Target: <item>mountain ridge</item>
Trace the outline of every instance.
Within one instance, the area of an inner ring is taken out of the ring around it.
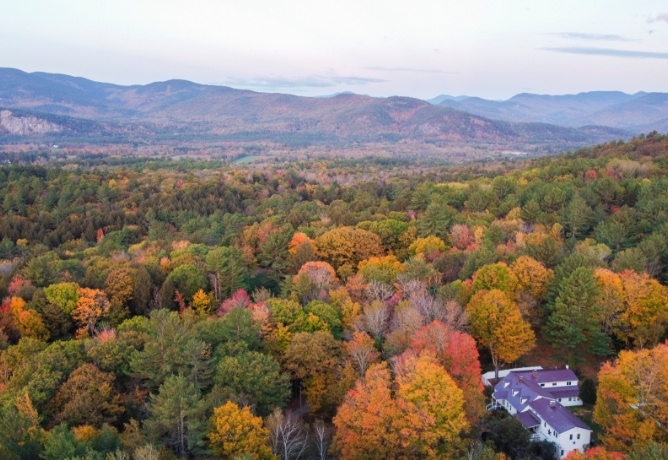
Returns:
[[[656,122],[658,127],[662,126],[662,120],[668,117],[668,93],[637,92],[632,95],[619,91],[592,91],[566,95],[543,95],[528,93],[520,93],[506,100],[498,101],[474,97],[458,100],[443,100],[437,104],[478,115],[506,121],[527,122],[531,120],[571,127],[579,127],[589,125],[601,125],[625,129],[635,133],[642,132]]]
[[[142,85],[120,85],[96,82],[85,78],[41,72],[28,73],[15,69],[0,68],[0,107],[30,111],[35,114],[67,116],[70,126],[78,126],[73,120],[85,120],[99,124],[95,129],[88,127],[79,132],[85,137],[91,131],[99,134],[159,136],[172,135],[206,138],[244,137],[269,141],[282,136],[301,137],[307,142],[396,142],[404,140],[458,144],[482,144],[496,146],[530,146],[545,145],[565,147],[579,146],[627,137],[629,132],[616,128],[598,127],[575,128],[547,124],[538,119],[529,123],[510,120],[498,120],[443,105],[435,105],[419,99],[400,96],[382,98],[346,93],[326,98],[306,97],[277,93],[263,93],[224,86],[207,85],[176,79]],[[76,130],[64,129],[63,131],[76,134]]]

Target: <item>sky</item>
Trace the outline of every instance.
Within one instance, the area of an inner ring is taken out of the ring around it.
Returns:
[[[397,95],[428,99],[441,94],[477,96],[492,99],[506,99],[518,93],[567,94],[596,90],[645,91],[668,92],[668,0],[191,0],[0,0],[0,67],[67,74],[104,82],[128,85],[176,79],[261,91],[317,96],[347,91],[381,97]]]

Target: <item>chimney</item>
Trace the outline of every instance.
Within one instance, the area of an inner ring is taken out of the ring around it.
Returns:
[[[532,377],[535,381],[537,378],[537,373],[535,369],[532,372]]]
[[[523,375],[520,375],[519,378],[519,382],[520,384],[523,383]]]
[[[556,402],[553,400],[551,400],[549,404],[551,409],[556,409]]]
[[[567,363],[565,367],[567,369],[569,369],[569,365]]]

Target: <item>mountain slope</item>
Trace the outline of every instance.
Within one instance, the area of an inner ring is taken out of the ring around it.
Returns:
[[[552,96],[523,93],[504,101],[492,101],[473,97],[458,101],[450,100],[442,100],[439,105],[473,113],[478,115],[507,121],[524,122],[537,121],[564,126],[575,127],[589,125],[601,125],[626,129],[640,133],[653,123],[659,123],[668,116],[668,93],[648,93],[640,92],[632,95],[621,92],[609,91],[597,91],[572,95]]]
[[[182,80],[172,80],[144,85],[121,86],[64,75],[41,73],[27,73],[14,69],[0,69],[0,107],[29,110],[37,113],[59,115],[99,123],[115,132],[144,134],[159,137],[163,135],[202,138],[238,136],[256,140],[274,140],[283,136],[298,136],[309,142],[383,142],[405,140],[428,142],[507,144],[537,144],[550,143],[556,146],[580,145],[625,137],[627,132],[608,128],[577,129],[534,123],[500,121],[406,97],[375,98],[356,94],[342,94],[327,98],[312,98],[281,94],[268,94],[220,86],[202,85]],[[26,135],[38,135],[37,131],[26,130]],[[79,131],[85,136],[90,129],[84,128]],[[459,102],[463,104],[476,98],[470,98]]]

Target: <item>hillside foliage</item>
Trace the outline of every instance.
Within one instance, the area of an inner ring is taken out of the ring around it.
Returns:
[[[135,161],[58,164],[12,164],[0,168],[0,430],[0,459],[332,458],[436,458],[503,459],[510,455],[494,442],[483,444],[479,435],[493,425],[486,416],[481,371],[532,363],[550,353],[553,367],[569,363],[597,384],[593,415],[598,446],[577,458],[648,458],[667,449],[668,380],[665,342],[668,336],[668,137],[654,133],[625,142],[615,142],[561,156],[521,162],[412,167],[314,159],[287,167],[252,166],[234,167],[204,162]]]

